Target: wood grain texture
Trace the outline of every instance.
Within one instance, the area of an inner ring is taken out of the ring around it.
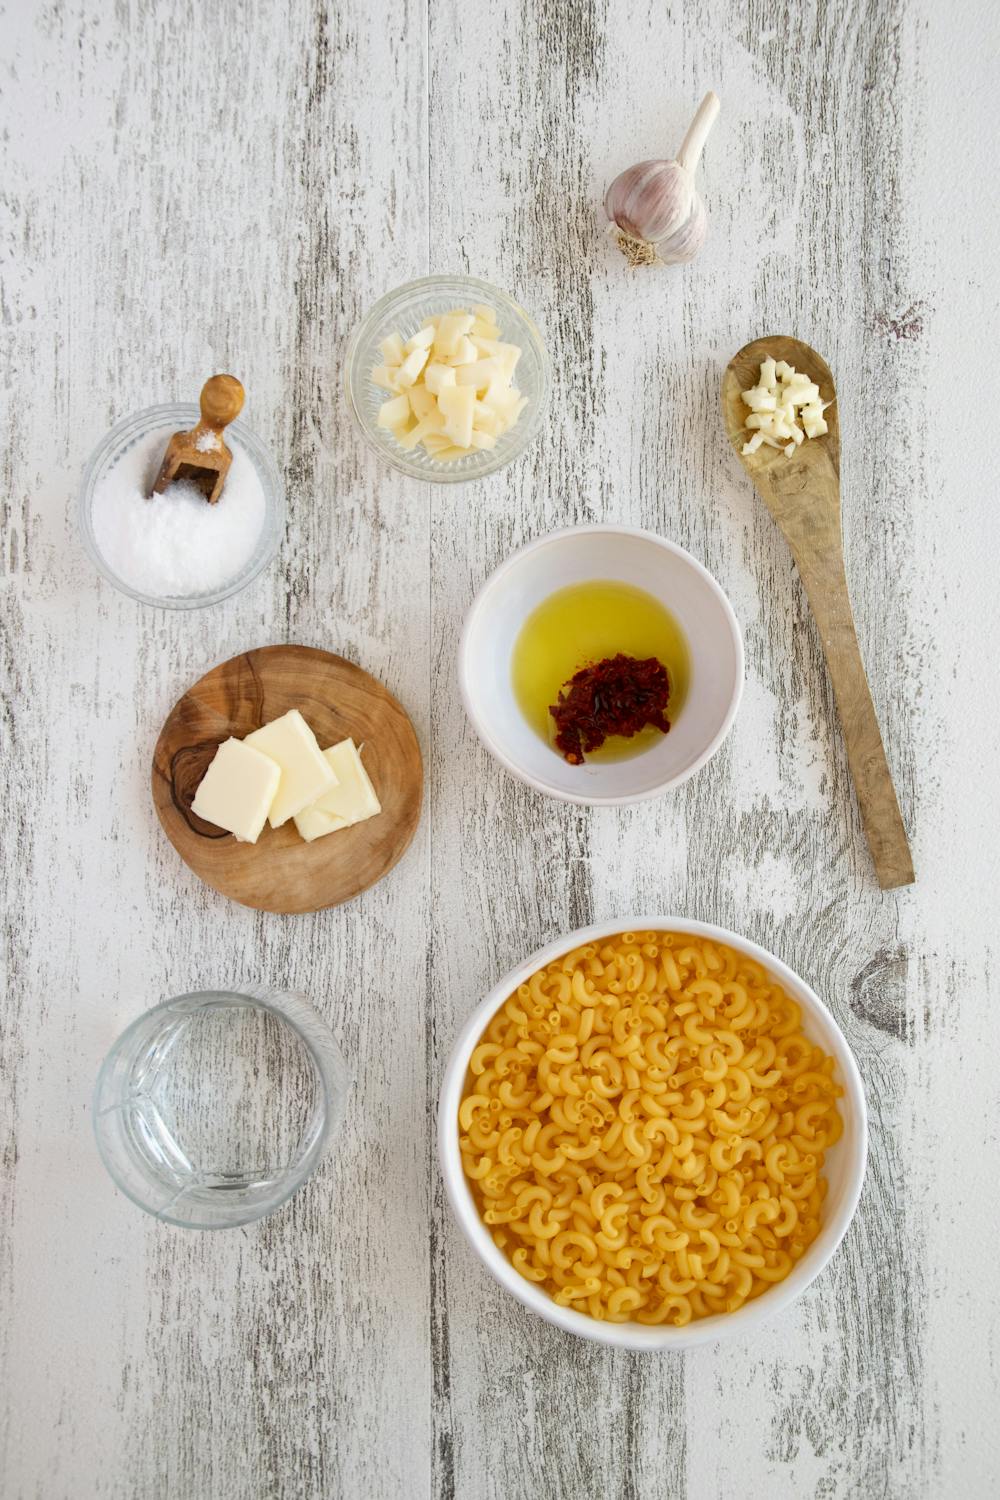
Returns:
[[[825,360],[801,340],[771,334],[746,344],[726,365],[721,390],[723,419],[731,442],[790,547],[816,622],[838,707],[849,765],[863,825],[879,883],[886,890],[913,883],[913,864],[858,643],[845,570],[841,521],[839,413],[833,376]],[[757,382],[762,361],[769,357],[786,362],[813,380],[827,409],[827,433],[806,441],[792,454],[766,447],[744,455],[747,410],[741,394]]]
[[[255,1497],[680,1500],[992,1497],[999,1486],[996,1198],[981,1169],[995,1154],[1000,1095],[996,1059],[997,714],[986,671],[997,615],[992,457],[969,386],[1000,329],[988,246],[998,17],[986,0],[853,0],[785,6],[602,0],[410,0],[182,5],[179,0],[22,0],[4,12],[0,314],[0,719],[4,993],[0,1017],[0,1491],[16,1500]],[[468,1252],[444,1205],[431,1143],[435,1088],[459,1025],[499,973],[559,931],[646,908],[714,919],[775,950],[828,1000],[856,1053],[868,1088],[872,1133],[869,1179],[854,1226],[828,1273],[759,1339],[652,1361],[564,1340],[506,1299]],[[732,736],[710,766],[674,795],[638,809],[557,808],[505,776],[476,742],[458,703],[453,659],[463,613],[482,580],[518,543],[572,520],[620,520],[658,530],[689,548],[722,582],[745,629],[748,685]],[[430,805],[407,860],[349,907],[296,918],[255,913],[217,897],[180,864],[156,824],[147,777],[158,725],[205,664],[274,640],[314,642],[366,667],[408,706],[427,754]],[[192,1235],[150,1222],[113,1192],[90,1141],[89,1093],[102,1054],[136,1012],[170,993],[253,981],[304,990],[333,1027],[356,1077],[344,1133],[314,1180],[273,1218],[231,1235]],[[113,420],[152,401],[185,398],[211,369],[236,369],[249,392],[246,420],[272,446],[288,480],[289,527],[277,564],[240,597],[192,616],[144,610],[97,580],[75,536],[75,491],[85,458]],[[473,489],[434,493],[378,469],[350,429],[340,392],[343,343],[365,309],[389,287],[427,271],[468,270],[506,287],[537,317],[556,359],[551,422],[520,464]],[[783,540],[729,447],[718,416],[718,379],[733,350],[765,327],[790,328],[830,358],[854,440],[842,455],[845,553],[859,637],[921,880],[886,894],[874,885],[818,634]],[[699,173],[710,239],[692,266],[630,274],[600,221],[604,187],[631,162],[672,150],[708,87],[723,103]]]
[[[367,672],[333,653],[302,646],[270,646],[246,652],[213,668],[182,695],[165,721],[154,750],[151,781],[154,804],[165,833],[185,863],[218,892],[255,909],[286,914],[312,913],[351,900],[381,879],[399,862],[411,843],[419,821],[423,787],[423,766],[414,728],[400,702]],[[242,738],[294,709],[299,709],[323,748],[351,737],[360,750],[383,807],[377,817],[308,843],[301,838],[292,819],[277,829],[266,826],[256,844],[241,843],[192,812],[194,796],[220,744],[231,737]]]

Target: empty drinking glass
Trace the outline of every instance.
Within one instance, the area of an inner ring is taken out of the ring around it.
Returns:
[[[253,988],[246,992],[200,992],[167,1001],[143,1014],[121,1034],[102,1065],[94,1095],[94,1127],[101,1156],[116,1184],[139,1206],[160,1219],[185,1227],[210,1229],[234,1227],[270,1213],[300,1187],[315,1168],[343,1114],[350,1075],[334,1036],[302,995]]]

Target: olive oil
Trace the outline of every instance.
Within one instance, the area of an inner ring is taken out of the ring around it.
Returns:
[[[552,746],[556,729],[548,707],[556,702],[561,688],[579,670],[620,653],[640,659],[655,657],[667,668],[671,692],[665,715],[672,726],[683,708],[690,682],[690,658],[687,644],[677,621],[655,597],[634,585],[614,580],[591,580],[560,589],[543,601],[525,621],[514,645],[511,664],[513,690],[520,709],[534,730]],[[663,738],[661,732],[649,725],[632,737],[610,736],[598,750],[588,753],[587,760],[599,762],[624,759],[640,753]]]

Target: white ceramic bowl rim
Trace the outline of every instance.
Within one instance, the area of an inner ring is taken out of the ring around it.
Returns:
[[[704,767],[722,745],[734,722],[742,699],[745,675],[745,654],[741,628],[730,601],[719,583],[703,564],[679,544],[643,528],[609,523],[589,523],[557,529],[533,540],[513,553],[486,579],[476,595],[465,618],[458,649],[458,673],[460,694],[468,717],[481,741],[494,757],[513,775],[526,784],[554,799],[580,805],[624,806],[651,800],[682,784]],[[657,546],[683,560],[704,582],[719,604],[731,632],[736,664],[736,687],[725,715],[716,732],[695,759],[679,774],[668,777],[652,789],[616,796],[574,794],[525,772],[485,728],[476,710],[470,684],[475,669],[469,651],[469,643],[493,587],[518,566],[526,556],[567,538],[588,534],[613,534],[637,538]]]
[[[449,1202],[471,1247],[500,1284],[527,1308],[563,1330],[603,1344],[643,1351],[678,1350],[749,1333],[786,1308],[812,1283],[833,1257],[855,1213],[863,1184],[867,1153],[867,1114],[862,1080],[848,1043],[829,1009],[799,976],[774,955],[744,937],[713,924],[673,916],[645,915],[592,925],[549,942],[499,981],[466,1021],[453,1048],[441,1088],[438,1115],[439,1159]],[[520,1275],[494,1243],[476,1205],[463,1171],[458,1143],[457,1115],[472,1050],[494,1012],[535,970],[581,944],[625,932],[644,930],[681,932],[712,939],[741,950],[767,968],[803,1007],[805,1024],[816,1020],[827,1029],[821,1043],[834,1055],[844,1092],[841,1107],[852,1127],[831,1150],[849,1152],[844,1165],[842,1194],[816,1239],[785,1279],[734,1312],[709,1316],[682,1327],[605,1323],[561,1305]]]

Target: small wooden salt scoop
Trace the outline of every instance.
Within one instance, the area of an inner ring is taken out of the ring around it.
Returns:
[[[789,337],[775,336],[755,340],[740,350],[728,364],[722,383],[722,408],[728,436],[785,538],[795,560],[819,630],[841,720],[849,762],[864,827],[880,886],[885,889],[911,884],[915,878],[911,856],[859,648],[848,591],[842,541],[839,466],[839,420],[834,382],[829,366],[809,345]],[[748,411],[741,394],[757,384],[761,362],[769,357],[786,362],[818,384],[822,400],[834,402],[825,414],[829,432],[802,442],[791,456],[765,445],[747,456],[741,450],[750,434],[744,429]]]
[[[175,433],[169,440],[161,467],[150,496],[161,494],[174,480],[190,480],[203,491],[208,502],[213,505],[219,500],[232,459],[232,454],[222,438],[223,429],[238,416],[245,399],[244,388],[239,380],[229,374],[219,374],[210,378],[203,386],[200,397],[201,419],[191,431]]]

